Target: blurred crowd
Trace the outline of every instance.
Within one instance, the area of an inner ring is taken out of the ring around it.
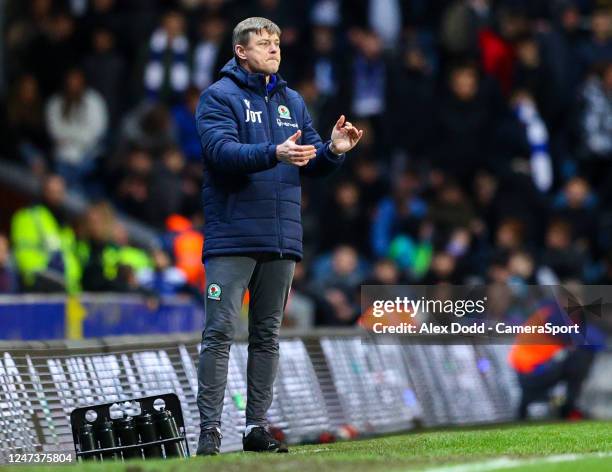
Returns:
[[[0,292],[66,290],[184,293],[198,297],[205,280],[198,257],[205,231],[200,198],[202,171],[199,140],[193,117],[201,91],[214,81],[221,66],[231,58],[231,31],[237,22],[251,15],[273,19],[283,30],[281,75],[303,96],[324,140],[341,112],[366,134],[341,171],[325,181],[303,181],[304,261],[297,266],[286,321],[290,326],[352,325],[358,317],[360,284],[512,283],[519,284],[552,284],[570,280],[604,285],[612,281],[612,0],[251,0],[63,0],[8,1],[3,42],[8,89],[0,111],[0,157],[27,168],[43,182],[41,201],[14,214],[9,235],[0,236]],[[134,246],[116,214],[127,214],[160,231],[160,247],[153,251]],[[93,201],[85,215],[67,216],[62,206],[65,186]]]

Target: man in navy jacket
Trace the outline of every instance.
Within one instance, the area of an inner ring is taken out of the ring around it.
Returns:
[[[249,451],[287,451],[267,430],[266,413],[272,401],[272,388],[278,365],[278,334],[296,263],[302,258],[301,196],[300,175],[325,176],[338,168],[344,160],[344,154],[355,146],[363,134],[341,115],[334,127],[330,140],[324,143],[314,129],[303,99],[277,73],[280,62],[280,28],[265,18],[249,18],[236,25],[233,34],[234,57],[221,69],[221,78],[204,91],[195,114],[204,157],[204,179],[203,196],[206,225],[203,256],[207,274],[206,313],[198,370],[198,402],[201,431],[197,455],[218,454],[221,440],[220,428],[230,349],[234,328],[246,289],[250,291],[246,423],[242,448]]]

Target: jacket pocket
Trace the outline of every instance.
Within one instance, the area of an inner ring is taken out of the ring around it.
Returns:
[[[236,193],[231,193],[233,194],[230,194],[227,200],[226,205],[224,219],[223,217],[224,222],[230,222],[231,220],[237,197]]]

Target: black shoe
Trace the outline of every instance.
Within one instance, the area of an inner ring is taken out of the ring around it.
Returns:
[[[217,455],[220,451],[220,445],[222,436],[218,429],[213,427],[202,430],[200,434],[196,455],[201,456]]]
[[[288,448],[283,443],[273,438],[271,434],[267,430],[267,429],[261,426],[258,426],[253,428],[247,436],[243,436],[243,450],[253,452],[269,452],[288,453]]]

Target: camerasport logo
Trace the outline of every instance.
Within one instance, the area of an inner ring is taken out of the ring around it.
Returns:
[[[207,295],[209,299],[218,300],[222,299],[221,298],[221,289],[219,285],[213,283],[208,286]]]
[[[284,105],[280,105],[278,108],[278,113],[280,118],[287,119],[291,119],[290,113],[289,109],[285,106]]]

